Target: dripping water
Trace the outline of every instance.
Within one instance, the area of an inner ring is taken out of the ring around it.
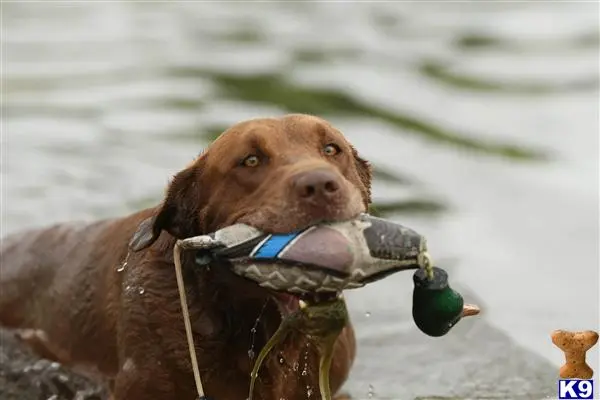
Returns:
[[[374,394],[374,389],[373,385],[369,384],[368,389],[368,397],[369,399],[373,398],[375,393]]]
[[[267,299],[263,305],[260,312],[255,321],[253,326],[250,331],[251,335],[251,343],[250,348],[248,351],[248,356],[251,361],[255,358],[255,353],[254,349],[255,343],[255,336],[257,331],[257,327],[264,312],[268,303],[269,299]]]
[[[309,345],[307,341],[306,346],[306,348],[304,352],[304,364],[303,369],[301,373],[302,376],[307,376],[308,372],[308,347]]]
[[[123,272],[125,269],[127,265],[129,256],[130,256],[130,252],[128,251],[126,256],[123,262],[117,268],[117,272]]]

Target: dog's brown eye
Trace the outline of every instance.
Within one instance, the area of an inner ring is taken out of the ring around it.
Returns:
[[[333,144],[327,144],[323,149],[324,154],[328,156],[333,156],[339,153],[340,152],[340,148],[337,145]]]
[[[242,161],[242,164],[247,167],[255,167],[259,165],[261,163],[260,162],[259,158],[255,155],[251,155],[247,157]]]

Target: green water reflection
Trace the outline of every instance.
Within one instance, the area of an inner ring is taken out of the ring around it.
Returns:
[[[397,128],[398,134],[413,134],[429,140],[495,156],[507,157],[516,160],[537,160],[545,158],[545,154],[538,150],[503,142],[486,140],[451,130],[407,114],[385,110],[365,103],[344,92],[328,89],[315,89],[303,87],[288,81],[282,74],[270,74],[243,76],[212,71],[184,68],[180,68],[170,72],[176,76],[183,76],[187,77],[200,76],[208,78],[217,84],[223,96],[247,102],[273,105],[288,112],[314,114],[325,117],[336,116],[348,116],[378,119]]]

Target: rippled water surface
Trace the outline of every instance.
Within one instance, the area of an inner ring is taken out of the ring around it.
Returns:
[[[3,4],[2,160],[3,234],[53,221],[121,215],[158,202],[169,179],[228,125],[245,118],[304,112],[320,115],[335,123],[376,167],[374,211],[424,232],[437,263],[449,270],[456,285],[486,309],[480,319],[462,322],[448,337],[432,340],[417,332],[410,315],[411,275],[399,275],[348,294],[359,340],[359,356],[348,387],[355,396],[400,399],[433,394],[500,395],[515,399],[527,384],[531,394],[554,394],[556,369],[563,357],[548,339],[552,329],[593,329],[598,327],[598,11],[598,2],[520,2],[252,3],[14,2]],[[598,365],[598,349],[590,355],[591,364]]]

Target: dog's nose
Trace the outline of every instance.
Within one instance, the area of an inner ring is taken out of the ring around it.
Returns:
[[[338,194],[341,186],[339,176],[333,172],[323,169],[318,170],[308,171],[297,174],[294,178],[293,183],[293,188],[297,196],[302,200],[324,199],[328,199]]]

